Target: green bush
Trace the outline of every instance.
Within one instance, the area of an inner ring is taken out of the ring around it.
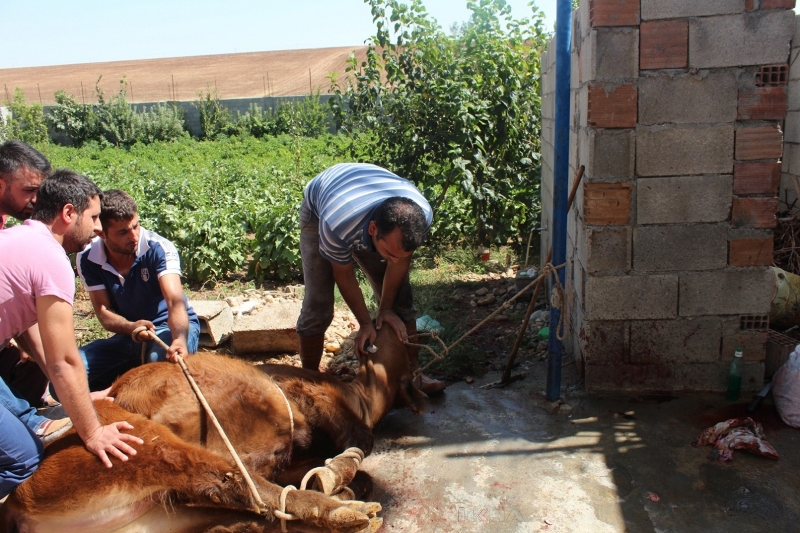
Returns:
[[[138,112],[126,99],[127,82],[121,79],[119,93],[108,98],[100,87],[95,87],[98,104],[81,104],[73,96],[61,91],[55,93],[56,105],[51,108],[48,118],[49,123],[54,130],[65,134],[75,146],[80,146],[91,141],[103,145],[129,147],[136,143],[148,144],[163,141],[172,141],[187,135],[184,129],[183,114],[182,109],[177,105],[160,103]]]
[[[38,103],[27,103],[24,93],[21,88],[15,88],[13,100],[5,103],[11,112],[11,119],[3,122],[1,134],[5,139],[17,139],[29,144],[36,144],[47,143],[49,139],[48,131],[42,105]]]
[[[202,134],[202,139],[212,140],[216,139],[220,134],[231,132],[230,128],[235,127],[231,121],[230,112],[225,108],[221,104],[218,91],[216,87],[212,92],[209,87],[206,92],[202,92],[198,93],[199,99],[192,104],[198,109]]]

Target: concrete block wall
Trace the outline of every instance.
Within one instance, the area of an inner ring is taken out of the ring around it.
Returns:
[[[794,203],[797,199],[800,192],[800,61],[798,57],[800,53],[800,20],[797,21],[795,32],[790,55],[787,111],[785,123],[784,150],[784,156],[782,162],[780,178],[780,199],[784,203],[783,208]],[[795,206],[800,208],[800,201]]]
[[[766,333],[748,328],[768,313],[772,296],[771,252],[780,192],[794,169],[800,177],[800,88],[788,84],[793,75],[800,79],[800,66],[789,62],[800,54],[800,41],[795,36],[794,0],[583,0],[573,16],[570,181],[581,164],[586,166],[585,178],[570,214],[567,269],[570,337],[564,348],[573,354],[584,374],[587,390],[725,390],[728,365],[737,345],[746,349],[744,389],[758,390],[763,384]],[[552,171],[543,176],[542,194],[552,194]],[[546,68],[543,86],[553,85],[554,69]],[[543,226],[550,225],[550,210],[543,212]],[[796,151],[795,167],[786,160]],[[543,165],[552,168],[546,152]],[[543,238],[543,251],[550,241]]]

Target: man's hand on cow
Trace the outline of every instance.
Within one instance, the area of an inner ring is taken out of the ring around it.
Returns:
[[[407,342],[408,338],[406,325],[393,310],[388,309],[380,310],[380,311],[376,319],[376,327],[378,330],[382,327],[384,322],[389,324],[396,334],[401,342]]]
[[[368,356],[369,353],[366,351],[366,347],[372,346],[377,336],[377,331],[374,325],[371,322],[361,326],[355,340],[355,344],[360,361],[364,361]]]
[[[100,458],[100,459],[107,468],[111,468],[112,464],[110,459],[109,454],[123,461],[127,461],[129,455],[136,455],[136,450],[126,443],[143,444],[143,440],[133,435],[121,432],[120,430],[129,430],[134,429],[132,425],[125,421],[121,421],[98,427],[86,439],[85,445],[88,450]]]
[[[147,320],[139,320],[132,323],[131,334],[138,328],[143,326],[148,329],[138,333],[137,338],[140,342],[145,342],[151,339],[147,331],[155,333],[155,328],[152,322]]]
[[[92,401],[101,400],[105,400],[113,402],[115,398],[108,395],[111,389],[110,386],[103,390],[98,391],[90,392],[90,398]]]
[[[169,362],[174,363],[178,363],[178,357],[185,358],[189,355],[187,344],[185,340],[180,338],[174,340],[170,346],[166,353],[166,357]]]

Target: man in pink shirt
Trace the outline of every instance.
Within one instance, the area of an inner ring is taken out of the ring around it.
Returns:
[[[0,232],[0,343],[15,337],[25,348],[30,341],[30,327],[38,323],[42,350],[25,350],[33,355],[52,383],[77,432],[88,450],[98,456],[107,467],[112,466],[109,454],[125,462],[136,451],[128,443],[142,443],[141,439],[119,431],[134,429],[128,422],[116,422],[105,426],[100,422],[90,398],[85,369],[75,343],[72,314],[74,291],[74,275],[66,254],[82,250],[100,230],[100,190],[89,179],[70,171],[63,170],[42,181],[32,218],[21,225]],[[43,455],[42,442],[8,409],[0,403],[0,498],[33,473]]]
[[[9,216],[22,221],[28,219],[32,213],[41,181],[51,173],[50,162],[39,152],[26,144],[19,141],[12,140],[0,145],[0,230],[3,229]],[[0,377],[13,391],[13,395],[20,397],[34,406],[40,406],[47,389],[47,378],[35,362],[13,345],[0,346]]]

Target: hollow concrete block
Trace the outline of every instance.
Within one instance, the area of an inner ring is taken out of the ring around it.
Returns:
[[[190,303],[198,317],[200,322],[200,338],[199,342],[200,346],[209,347],[215,347],[219,345],[229,338],[233,331],[233,326],[234,318],[230,307],[226,301],[205,301],[192,301]]]
[[[268,303],[255,314],[238,318],[234,324],[232,344],[233,351],[237,356],[281,352],[297,352],[299,348],[299,341],[295,329],[302,302],[298,300],[282,300]]]

